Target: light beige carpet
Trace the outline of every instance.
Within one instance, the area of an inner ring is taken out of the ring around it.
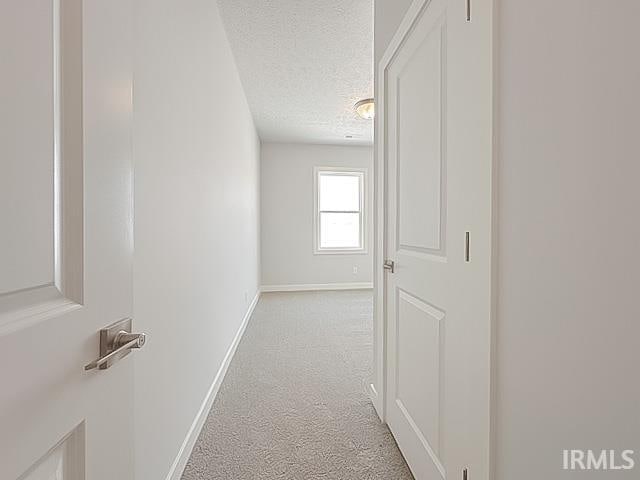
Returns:
[[[274,479],[313,480],[404,480],[413,478],[388,429],[380,423],[366,394],[365,385],[371,373],[372,355],[372,297],[369,291],[270,293],[263,295],[255,310],[184,472],[183,480],[269,480]]]

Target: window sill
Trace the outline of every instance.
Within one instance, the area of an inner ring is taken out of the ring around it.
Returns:
[[[365,249],[324,249],[320,250],[316,249],[314,252],[314,255],[365,255],[369,252]]]

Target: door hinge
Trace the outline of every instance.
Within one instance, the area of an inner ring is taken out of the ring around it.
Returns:
[[[462,480],[468,480],[468,470],[469,469],[465,468],[462,473]]]
[[[466,231],[468,232],[465,232],[465,254],[464,252],[465,258],[465,262],[469,262],[470,260],[470,232]]]
[[[466,0],[466,18],[467,22],[470,22],[471,20],[471,0]]]

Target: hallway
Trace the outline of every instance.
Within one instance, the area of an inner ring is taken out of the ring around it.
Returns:
[[[269,293],[262,295],[231,364],[183,475],[183,480],[315,479],[338,480],[407,480],[413,478],[388,429],[380,423],[366,394],[364,381],[370,377],[372,358],[372,295],[369,290],[324,292]]]

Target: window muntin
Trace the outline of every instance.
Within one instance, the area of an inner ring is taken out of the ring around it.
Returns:
[[[345,253],[364,252],[364,206],[365,170],[341,170],[317,168],[315,178],[316,206],[315,231],[315,253]]]

